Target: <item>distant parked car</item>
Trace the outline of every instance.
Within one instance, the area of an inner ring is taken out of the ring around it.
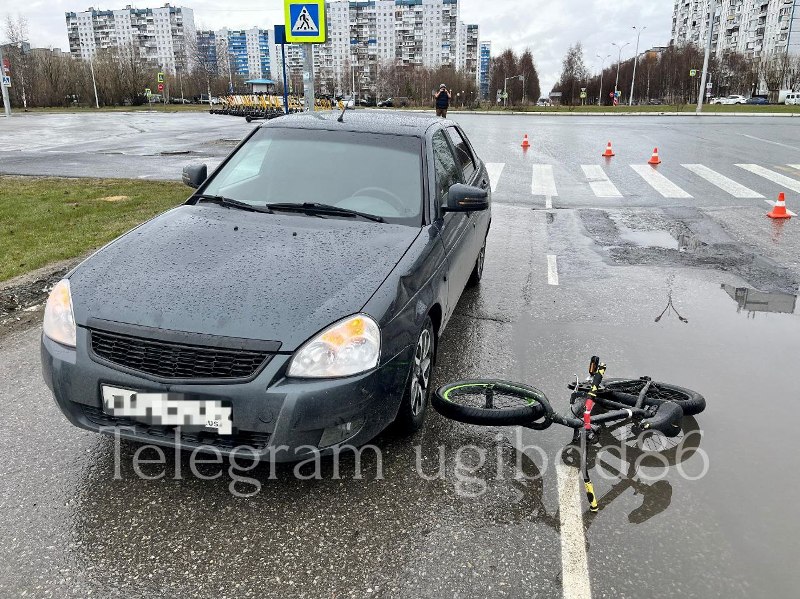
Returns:
[[[763,96],[753,96],[747,100],[747,104],[752,105],[768,105],[769,103],[768,99]]]
[[[411,103],[407,97],[399,97],[395,98],[391,97],[383,101],[378,104],[378,107],[384,107],[393,108],[402,107],[406,107]]]
[[[537,103],[538,108],[539,107],[548,107],[552,106],[552,103],[547,99],[540,99]]]
[[[664,101],[660,99],[651,99],[646,103],[649,105],[659,105],[659,106],[664,104]]]
[[[720,103],[724,105],[735,105],[739,104],[743,105],[747,103],[747,99],[743,96],[739,95],[730,95],[721,99]]]
[[[724,97],[711,97],[709,101],[709,104],[714,104],[718,105],[723,104]]]
[[[785,105],[800,105],[800,93],[791,93],[786,95],[785,102],[784,100]]]
[[[172,98],[169,103],[176,104],[185,104],[183,105],[191,104],[190,100],[189,100],[185,98]]]
[[[359,98],[359,105],[363,107],[377,107],[377,100],[369,97]]]

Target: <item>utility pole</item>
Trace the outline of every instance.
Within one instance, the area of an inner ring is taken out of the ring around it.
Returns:
[[[603,88],[604,66],[605,60],[611,57],[610,54],[603,58],[597,53],[596,57],[601,59],[601,71],[600,90],[598,96],[598,106],[601,106],[603,95]]]
[[[634,93],[635,79],[639,53],[639,43],[641,34],[647,27],[638,28],[636,25],[632,28],[638,31],[637,38],[636,46],[636,50],[634,58],[633,73],[631,85],[630,97],[629,102],[629,106],[632,106]]]
[[[714,22],[716,10],[716,0],[710,0],[709,13],[709,23],[708,28],[704,62],[697,104],[696,113],[699,114],[702,112],[703,101],[703,97],[705,93],[706,83],[708,75],[708,69],[713,36]]]
[[[0,82],[0,90],[2,90],[2,97],[4,106],[5,116],[10,118],[11,114],[10,102],[8,92],[8,88]],[[4,76],[6,75],[4,58],[3,57],[2,46],[0,46],[0,76]]]
[[[617,94],[619,81],[619,77],[621,64],[621,53],[624,48],[628,45],[630,45],[630,42],[627,42],[621,46],[616,43],[612,42],[612,45],[619,49],[618,57],[616,78],[615,82],[614,95],[614,99],[617,99]]]
[[[90,69],[92,80],[96,104],[96,108],[99,109],[99,101],[96,83],[95,75],[93,67],[93,59],[91,54],[89,58]]]

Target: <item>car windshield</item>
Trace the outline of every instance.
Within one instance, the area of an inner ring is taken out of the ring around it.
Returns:
[[[379,134],[267,127],[258,130],[236,153],[203,190],[205,195],[221,196],[254,205],[318,203],[381,217],[391,223],[420,226],[422,209],[421,139],[408,136],[391,136]]]

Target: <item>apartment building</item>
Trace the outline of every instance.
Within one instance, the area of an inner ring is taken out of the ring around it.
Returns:
[[[711,50],[718,55],[735,50],[749,58],[760,58],[787,52],[800,55],[800,0],[719,0],[717,6]],[[676,0],[673,14],[672,43],[694,43],[700,46],[705,45],[709,24],[710,0]]]
[[[232,73],[251,78],[272,78],[273,50],[273,35],[269,30],[257,28],[243,30],[230,30],[224,28],[216,32],[217,62],[225,58],[225,64],[219,67],[221,72],[227,72],[228,65]],[[207,35],[214,32],[203,32]]]
[[[481,100],[489,100],[491,60],[491,41],[480,42],[479,51],[479,62],[477,75],[478,81],[478,87]]]
[[[458,0],[372,0],[366,1],[334,0],[326,4],[328,42],[318,47],[315,54],[315,66],[323,81],[334,81],[338,90],[354,88],[360,90],[374,89],[380,66],[392,64],[433,68],[447,65],[477,75],[478,64],[479,26],[460,23]]]
[[[83,12],[65,12],[70,52],[75,58],[90,59],[99,51],[114,48],[123,53],[134,53],[155,66],[174,74],[176,69],[189,70],[191,58],[186,41],[193,42],[196,36],[193,10],[185,7],[174,7],[166,3],[163,7],[139,9],[128,6],[119,10],[97,10],[90,8]]]

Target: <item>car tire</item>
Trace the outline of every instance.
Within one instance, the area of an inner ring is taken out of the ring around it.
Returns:
[[[486,243],[485,240],[468,281],[468,286],[474,287],[479,285],[480,281],[481,281],[484,267],[485,257]]]
[[[395,429],[402,435],[411,435],[422,428],[432,393],[432,374],[435,363],[436,343],[435,333],[430,316],[427,316],[418,337],[414,348],[409,375],[406,382],[406,387],[395,422]]]

